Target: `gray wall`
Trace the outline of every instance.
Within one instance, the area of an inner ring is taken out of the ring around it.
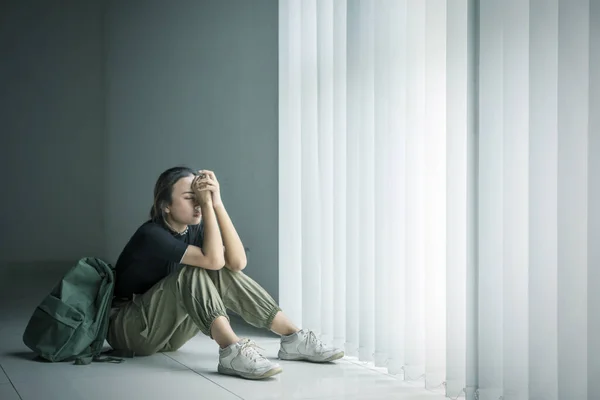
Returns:
[[[107,127],[108,148],[107,181],[105,197],[107,212],[105,220],[108,256],[114,261],[132,233],[146,218],[151,205],[154,181],[163,169],[179,164],[214,170],[221,184],[224,202],[245,245],[250,248],[249,264],[245,272],[262,284],[274,297],[278,298],[277,158],[278,84],[278,0],[225,0],[163,2],[165,1],[111,1],[106,17]]]
[[[95,1],[68,1],[61,7],[46,1],[3,0],[0,6],[0,165],[3,182],[0,211],[0,261],[9,262],[73,260],[84,254],[104,254],[104,186],[105,164],[104,101],[101,4]]]
[[[0,4],[0,101],[1,153],[0,162],[6,184],[0,205],[0,265],[26,265],[32,261],[71,261],[85,255],[101,256],[113,263],[135,229],[144,221],[151,205],[154,181],[163,169],[180,164],[214,170],[221,183],[224,201],[244,244],[251,249],[246,271],[278,299],[277,232],[278,9],[277,0],[152,1],[72,1],[58,5],[52,2],[12,0]]]

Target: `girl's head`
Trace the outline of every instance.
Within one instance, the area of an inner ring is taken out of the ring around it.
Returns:
[[[156,222],[160,222],[164,219],[169,225],[177,230],[182,230],[188,225],[195,225],[200,222],[201,216],[196,197],[191,186],[198,172],[186,167],[173,167],[163,172],[157,180],[154,190],[154,201],[150,214],[150,218]]]

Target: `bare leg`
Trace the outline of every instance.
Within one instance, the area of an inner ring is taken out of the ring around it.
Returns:
[[[274,332],[280,335],[284,336],[292,334],[300,330],[291,322],[284,313],[280,311],[276,315],[273,321],[270,329]]]
[[[220,316],[213,321],[211,328],[211,334],[214,340],[218,343],[221,348],[225,348],[234,343],[239,342],[239,338],[234,332],[227,318],[223,316]]]

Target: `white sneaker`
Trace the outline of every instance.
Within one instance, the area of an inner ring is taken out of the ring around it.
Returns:
[[[342,350],[327,346],[317,338],[313,331],[304,329],[291,335],[282,337],[280,348],[278,355],[281,360],[305,360],[313,362],[330,362],[341,358],[345,355]]]
[[[244,339],[223,349],[219,349],[219,357],[218,372],[227,375],[236,375],[248,379],[263,379],[281,373],[282,369],[279,364],[273,363],[262,355],[256,350],[254,342]]]

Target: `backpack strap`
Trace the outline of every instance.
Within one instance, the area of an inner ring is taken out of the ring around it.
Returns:
[[[125,360],[122,358],[112,357],[108,356],[104,356],[98,355],[100,356],[89,356],[79,357],[75,359],[74,364],[77,365],[88,365],[92,363],[93,362],[102,362],[117,363],[121,363]]]
[[[118,349],[112,349],[114,350],[109,350],[103,353],[105,355],[109,357],[118,358],[134,358],[135,356],[135,352],[125,349],[124,350]]]
[[[76,365],[88,365],[93,362],[100,362],[121,363],[125,360],[122,358],[104,355],[112,352],[113,351],[102,352],[104,342],[108,334],[112,301],[114,295],[113,293],[114,287],[108,291],[108,295],[104,297],[106,301],[102,305],[102,316],[96,339],[91,344],[87,349],[75,358],[74,363]],[[98,272],[104,277],[108,276],[111,278],[108,280],[114,283],[115,274],[114,273],[114,269],[111,264],[104,264],[100,263],[101,267],[105,269]],[[103,286],[101,290],[106,290],[107,286]]]

